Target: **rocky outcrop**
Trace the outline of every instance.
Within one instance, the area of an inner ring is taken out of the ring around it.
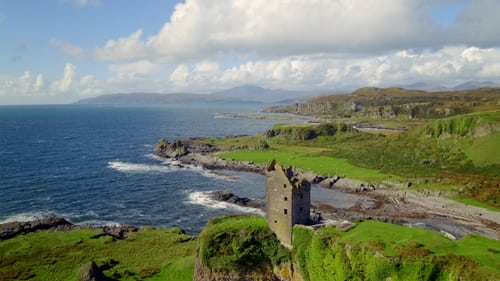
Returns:
[[[328,188],[339,188],[347,190],[354,192],[358,192],[371,191],[383,188],[391,188],[402,189],[407,188],[411,186],[411,182],[401,182],[385,181],[382,183],[372,183],[360,180],[355,179],[351,179],[335,175],[331,177],[316,176],[310,181],[314,184],[317,184],[323,187]]]
[[[76,280],[79,281],[104,281],[108,280],[105,276],[101,270],[95,263],[95,262],[91,261],[86,263],[81,266],[78,272]]]
[[[177,159],[188,154],[189,150],[188,149],[189,145],[180,140],[175,140],[171,143],[169,143],[167,139],[162,139],[158,141],[156,148],[158,153],[164,157]]]
[[[268,265],[264,265],[258,266],[251,268],[239,268],[236,270],[212,270],[202,264],[199,257],[197,257],[195,263],[195,269],[193,281],[246,281],[250,280],[255,281],[281,281],[274,275],[272,266]]]
[[[45,218],[28,222],[11,222],[3,224],[0,224],[0,240],[8,239],[20,234],[24,234],[32,232],[39,230],[47,230],[51,229],[56,230],[69,230],[74,228],[73,224],[62,218],[52,217]]]
[[[234,204],[239,206],[246,207],[256,208],[264,210],[265,206],[265,202],[261,199],[251,199],[244,197],[240,197],[228,191],[215,191],[210,193],[211,200],[212,199],[218,201],[230,203]]]
[[[121,240],[129,238],[133,232],[137,232],[139,229],[138,227],[127,225],[122,225],[120,226],[106,226],[102,228],[103,232],[103,233],[98,234],[96,237],[106,236],[110,236],[116,239]]]
[[[130,238],[131,233],[139,231],[138,227],[127,225],[98,227],[83,225],[75,225],[63,218],[55,217],[48,217],[32,221],[24,222],[11,222],[3,224],[0,224],[0,240],[5,240],[20,235],[42,230],[48,230],[65,231],[75,229],[91,229],[102,230],[102,233],[97,234],[94,238],[97,238],[103,236],[109,236],[120,240]]]

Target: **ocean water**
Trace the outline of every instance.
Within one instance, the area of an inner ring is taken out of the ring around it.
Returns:
[[[218,118],[219,112],[256,113],[258,108],[249,106],[213,106],[199,105],[143,107],[58,105],[60,106],[0,106],[0,223],[17,220],[28,220],[49,215],[62,216],[74,223],[81,224],[108,225],[123,224],[160,226],[180,226],[189,233],[197,234],[210,218],[224,214],[248,212],[261,213],[257,210],[241,208],[208,200],[205,192],[215,190],[227,190],[239,195],[254,198],[263,198],[265,194],[265,178],[259,175],[227,171],[222,175],[195,167],[178,168],[175,164],[153,156],[154,146],[158,138],[170,139],[203,136],[220,137],[230,135],[253,134],[266,130],[279,121]]]

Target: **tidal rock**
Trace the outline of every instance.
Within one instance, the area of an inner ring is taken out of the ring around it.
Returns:
[[[0,240],[8,239],[20,234],[24,234],[32,232],[39,230],[46,230],[50,229],[59,230],[67,230],[71,229],[75,226],[63,218],[53,217],[49,217],[45,218],[27,222],[13,222],[2,224],[0,224]]]
[[[240,206],[245,207],[264,209],[265,205],[264,201],[260,199],[251,199],[244,197],[240,197],[230,192],[226,191],[215,191],[210,194],[210,196],[213,200],[230,203]]]
[[[189,152],[188,148],[189,146],[186,142],[179,140],[175,140],[171,143],[169,143],[166,139],[163,139],[159,140],[156,146],[157,150],[157,154],[158,153],[163,156],[169,158],[173,158],[177,159],[188,154]]]

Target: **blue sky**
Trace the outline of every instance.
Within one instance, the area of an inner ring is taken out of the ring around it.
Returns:
[[[246,84],[277,88],[317,91],[351,89],[368,85],[380,87],[424,82],[440,85],[451,86],[472,80],[500,83],[500,36],[497,30],[500,1],[488,0],[293,0],[286,1],[236,0],[138,1],[94,0],[5,0],[0,2],[0,104],[63,103],[101,94],[137,91],[167,93],[186,91],[204,93]]]

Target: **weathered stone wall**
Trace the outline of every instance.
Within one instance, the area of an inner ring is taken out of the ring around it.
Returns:
[[[292,229],[294,224],[308,224],[310,219],[310,183],[305,180],[300,180],[295,172],[292,168],[284,169],[273,160],[268,166],[266,170],[267,185],[266,206],[267,221],[269,226],[277,236],[280,241],[286,246],[291,247],[292,243]]]

